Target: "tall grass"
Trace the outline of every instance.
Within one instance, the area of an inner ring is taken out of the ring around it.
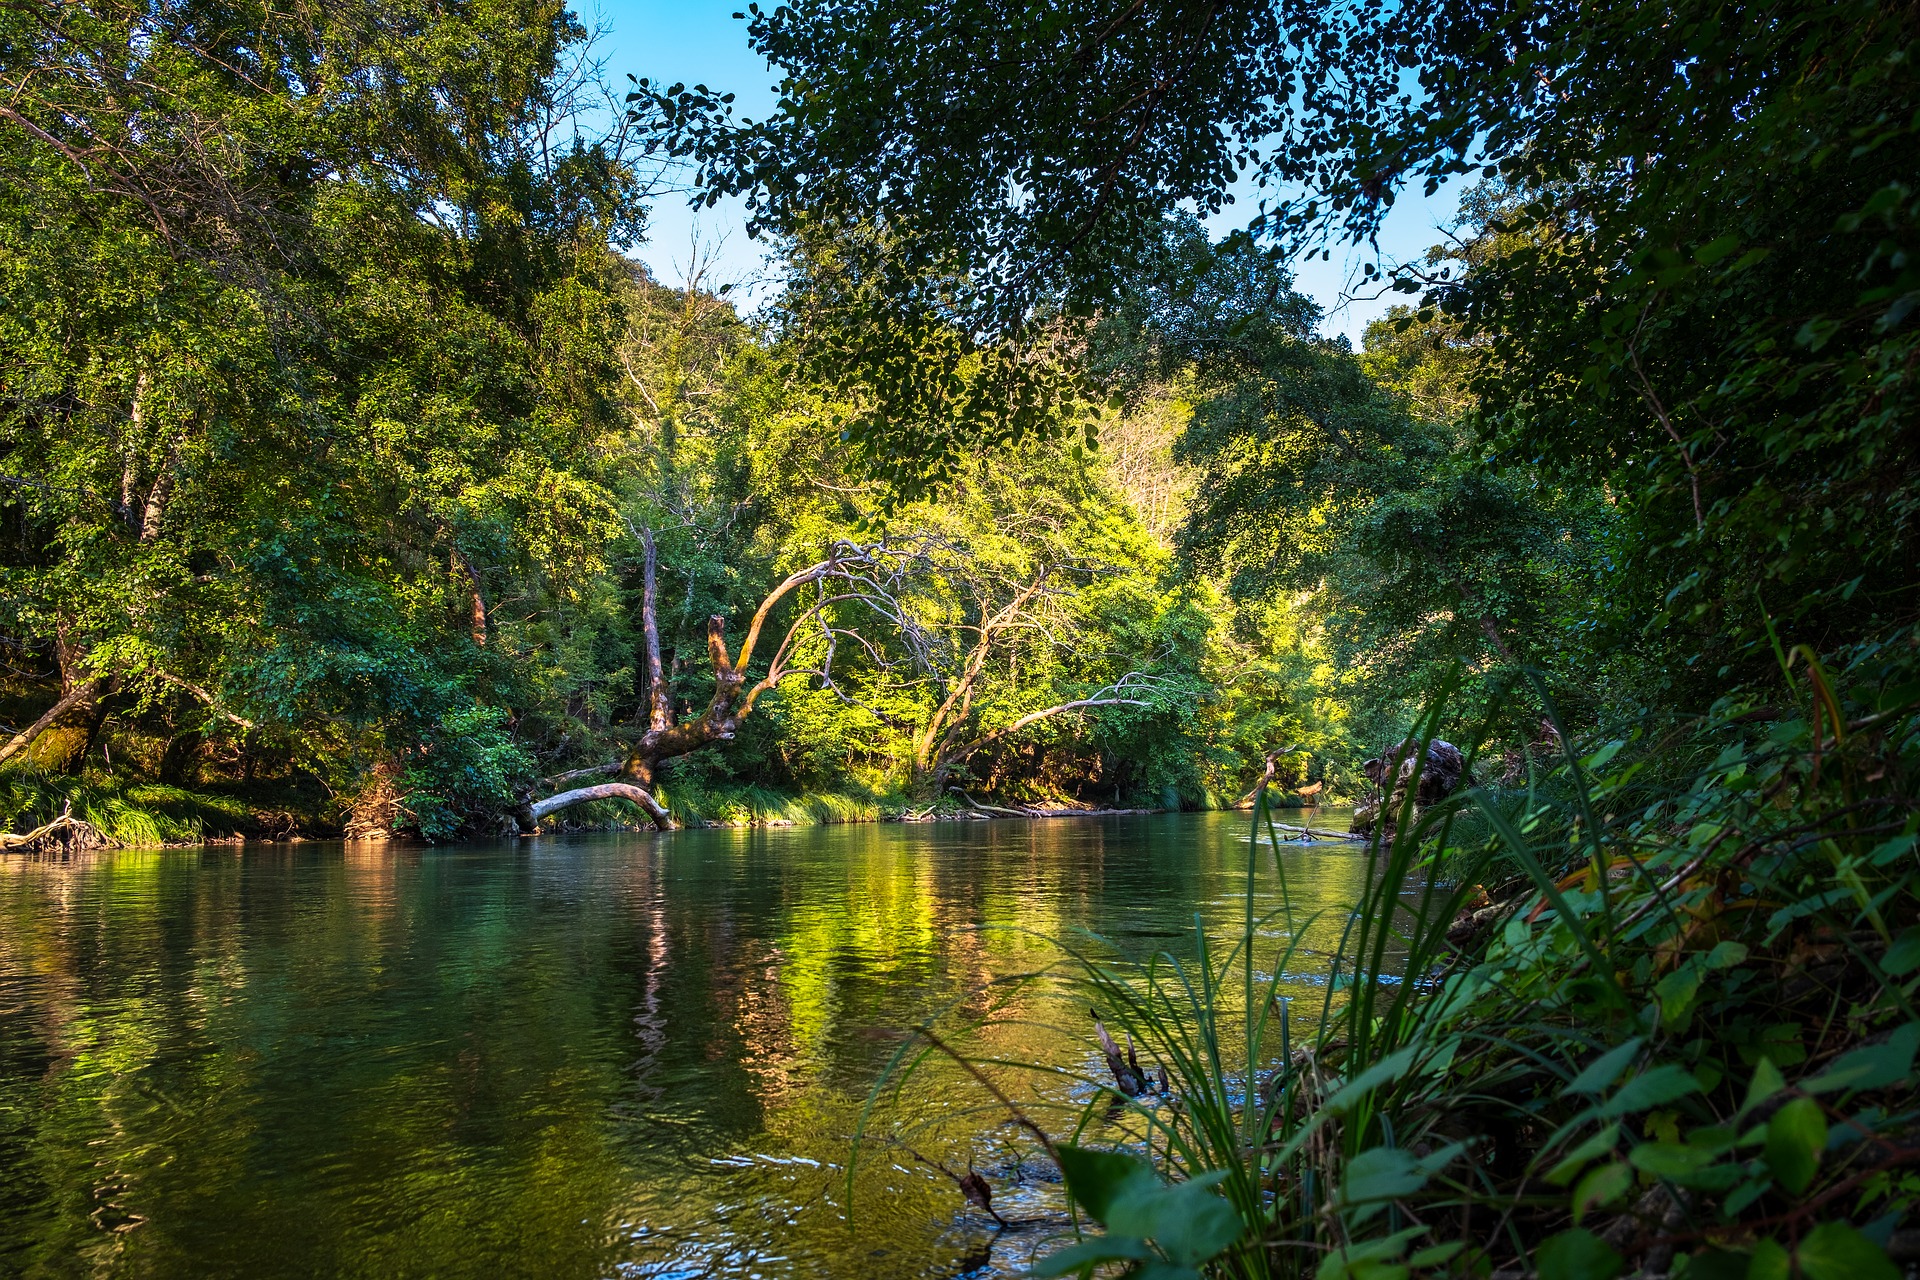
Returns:
[[[1256,915],[1261,850],[1279,845],[1263,795],[1254,813],[1239,935],[1218,943],[1196,922],[1190,949],[1131,964],[1097,939],[1061,941],[1067,974],[1166,1087],[1131,1097],[1081,1065],[965,1057],[961,1032],[931,1024],[890,1069],[889,1090],[936,1052],[953,1054],[1047,1145],[1090,1232],[1043,1263],[1038,1273],[1378,1279],[1514,1270],[1560,1280],[1698,1271],[1703,1280],[1897,1280],[1885,1248],[1920,1196],[1920,1126],[1913,1084],[1920,940],[1917,692],[1872,681],[1851,699],[1822,667],[1808,665],[1798,713],[1727,708],[1705,722],[1636,729],[1569,747],[1518,794],[1470,791],[1417,813],[1413,780],[1393,827],[1370,845],[1365,893],[1343,924],[1318,1007],[1299,1017],[1279,989],[1315,919],[1298,917],[1276,857],[1278,911]],[[1075,1114],[1010,1096],[994,1081],[1012,1067],[1101,1087]],[[1515,875],[1499,908],[1470,913],[1480,884]],[[1438,704],[1420,727],[1423,741],[1442,723]]]
[[[135,848],[196,843],[210,836],[249,831],[255,822],[249,806],[234,797],[197,792],[159,783],[124,785],[91,777],[68,777],[17,767],[0,773],[0,825],[20,832],[39,826],[68,809],[119,844]]]
[[[681,825],[696,826],[712,823],[734,826],[780,824],[804,825],[875,821],[882,815],[882,803],[879,797],[839,793],[810,793],[798,796],[754,783],[706,784],[674,783],[662,789],[661,799]],[[631,822],[631,810],[621,810]]]

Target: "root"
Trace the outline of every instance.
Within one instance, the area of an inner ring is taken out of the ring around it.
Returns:
[[[70,807],[54,820],[24,835],[0,834],[0,853],[44,854],[57,852],[66,854],[119,847],[119,843],[89,823],[72,817]]]

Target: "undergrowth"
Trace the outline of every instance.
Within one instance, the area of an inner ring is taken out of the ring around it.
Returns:
[[[929,1024],[889,1069],[876,1101],[935,1053],[952,1055],[1056,1160],[1086,1233],[1042,1262],[1035,1274],[1404,1280],[1411,1276],[1610,1280],[1626,1273],[1719,1280],[1899,1280],[1888,1250],[1920,1198],[1920,1105],[1913,1079],[1920,980],[1919,689],[1867,657],[1837,674],[1783,658],[1785,706],[1724,705],[1696,723],[1649,726],[1571,748],[1517,792],[1468,791],[1416,813],[1410,785],[1395,830],[1372,846],[1367,894],[1344,924],[1318,1008],[1297,1008],[1278,988],[1313,920],[1294,917],[1282,877],[1278,919],[1254,916],[1265,842],[1249,843],[1244,928],[1224,947],[1197,931],[1190,952],[1131,964],[1097,940],[1062,943],[1069,973],[1115,1031],[1140,1046],[1141,1073],[1103,1072],[1092,1045],[1078,1063],[981,1061],[956,1048],[970,1029]],[[1000,1081],[1023,1071],[1063,1077],[1096,1096],[1071,1115],[1020,1099]],[[1253,821],[1277,844],[1263,795]]]
[[[120,844],[135,847],[196,843],[211,837],[260,832],[261,818],[248,803],[236,796],[195,791],[159,783],[119,783],[96,778],[52,775],[18,767],[0,773],[0,828],[23,833],[69,811]]]

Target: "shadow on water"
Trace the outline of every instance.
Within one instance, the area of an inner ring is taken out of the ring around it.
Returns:
[[[1238,928],[1247,825],[1240,814],[626,835],[431,849],[311,845],[110,854],[71,863],[0,860],[0,1274],[188,1276],[987,1276],[1019,1273],[1059,1216],[1058,1186],[952,1073],[918,1075],[899,1108],[922,1119],[931,1161],[987,1175],[1007,1231],[964,1201],[947,1174],[902,1149],[864,1156],[848,1223],[844,1165],[867,1091],[908,1027],[992,978],[1049,964],[1045,938],[1088,928],[1140,952],[1186,946],[1196,911],[1223,935]],[[1355,845],[1282,849],[1296,907],[1352,902],[1365,864]],[[1086,1030],[1063,987],[1043,980],[1017,995],[1019,1018]],[[1040,1028],[995,1030],[1001,1054],[1070,1055],[1085,1051]]]

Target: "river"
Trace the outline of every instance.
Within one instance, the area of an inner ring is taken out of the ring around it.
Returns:
[[[976,1085],[937,1057],[872,1114],[848,1203],[846,1165],[873,1083],[913,1026],[938,1011],[970,1049],[1091,1070],[1087,1010],[1060,977],[982,995],[983,983],[1054,964],[1052,940],[1090,929],[1125,950],[1191,952],[1195,913],[1217,937],[1238,931],[1248,848],[1246,815],[1205,814],[609,835],[432,848],[317,843],[109,853],[71,861],[0,859],[0,1275],[186,1277],[912,1277],[1017,1275],[1059,1230],[1060,1190]],[[1279,850],[1297,913],[1332,907],[1320,928],[1342,920],[1366,873],[1359,846],[1325,843]],[[1002,1069],[995,1076],[1020,1096],[1076,1105],[1094,1090]],[[964,1202],[951,1176],[971,1165],[988,1178],[1009,1231]],[[1278,902],[1273,854],[1257,877],[1262,912]],[[1317,975],[1305,961],[1288,990],[1315,996]],[[992,1012],[1000,1025],[968,1032],[966,1022]]]

